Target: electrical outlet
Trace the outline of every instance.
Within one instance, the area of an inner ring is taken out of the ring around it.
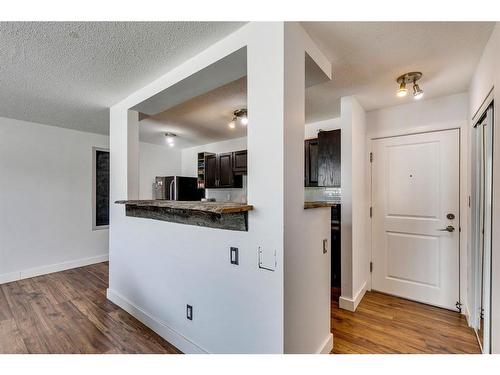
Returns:
[[[193,306],[192,306],[188,304],[186,306],[186,318],[189,320],[193,320]]]
[[[328,251],[328,239],[323,239],[323,252],[325,255]]]
[[[239,265],[239,249],[235,247],[231,247],[230,250],[230,263],[234,265]]]

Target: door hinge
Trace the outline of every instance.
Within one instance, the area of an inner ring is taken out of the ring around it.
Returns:
[[[462,303],[458,301],[457,301],[455,306],[456,306],[457,309],[460,314],[462,311]]]
[[[370,273],[374,272],[373,271],[373,262],[370,262]]]
[[[370,152],[370,163],[374,162],[373,161],[373,152]]]
[[[369,217],[372,218],[373,211],[372,206],[370,206],[369,211]]]

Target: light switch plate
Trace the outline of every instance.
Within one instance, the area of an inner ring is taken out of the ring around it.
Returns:
[[[230,263],[234,265],[239,265],[239,249],[235,247],[230,247]]]

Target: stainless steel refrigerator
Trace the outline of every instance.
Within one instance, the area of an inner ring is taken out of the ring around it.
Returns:
[[[190,201],[197,201],[204,197],[204,189],[198,189],[197,184],[197,177],[167,176],[165,177],[157,176],[153,185],[153,196],[155,200],[167,200]]]

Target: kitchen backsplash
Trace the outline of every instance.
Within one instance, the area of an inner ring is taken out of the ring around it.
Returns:
[[[205,194],[206,198],[214,198],[220,202],[229,202],[247,203],[247,176],[243,174],[242,179],[242,188],[236,188],[228,189],[230,188],[218,189],[206,189]]]
[[[231,201],[229,202],[247,203],[247,176],[244,174],[242,181],[243,188],[231,189],[206,189],[206,198],[214,198],[220,202],[224,202]],[[331,201],[340,203],[341,195],[341,188],[319,187],[305,187],[304,201]]]
[[[331,201],[335,202],[340,203],[341,197],[341,188],[319,187],[305,187],[305,191],[304,196],[305,201]]]

